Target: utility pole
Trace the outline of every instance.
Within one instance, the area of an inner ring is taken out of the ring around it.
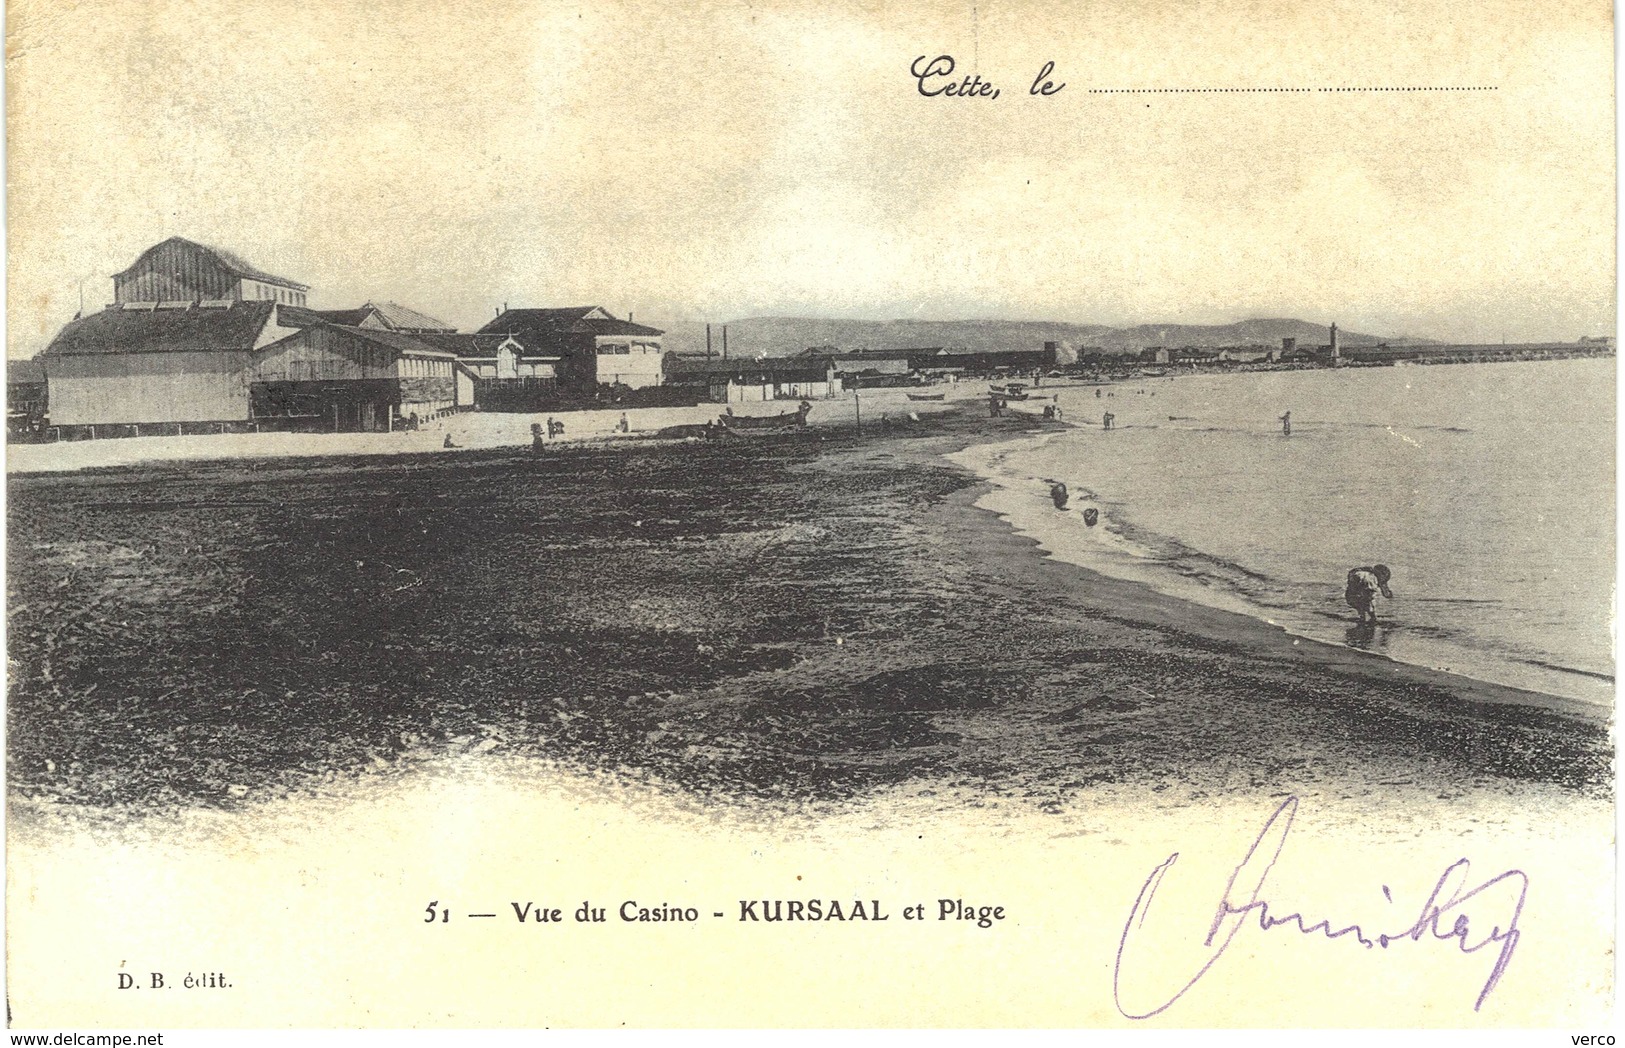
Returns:
[[[861,397],[858,389],[854,386],[855,424],[855,429],[861,429]]]

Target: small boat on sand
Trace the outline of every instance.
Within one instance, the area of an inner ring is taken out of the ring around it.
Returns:
[[[703,424],[683,424],[664,427],[656,431],[655,437],[665,439],[714,439],[718,437],[727,435],[727,430],[709,423]]]
[[[779,430],[805,427],[810,406],[804,406],[801,410],[770,416],[749,416],[725,414],[718,418],[718,425],[730,430],[743,431]]]
[[[929,394],[919,393],[908,393],[906,395],[908,400],[921,402],[930,401],[943,401],[946,395],[942,393]]]

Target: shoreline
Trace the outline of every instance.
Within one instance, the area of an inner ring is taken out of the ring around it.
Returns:
[[[1607,722],[1557,699],[1303,641],[1258,621],[1179,600],[1054,559],[976,502],[986,486],[945,453],[1038,431],[1044,424],[959,411],[860,435],[838,428],[750,440],[675,444],[632,441],[538,457],[519,450],[388,459],[157,466],[12,478],[12,800],[121,817],[179,808],[239,809],[360,775],[403,772],[447,753],[529,757],[656,781],[698,797],[838,807],[897,788],[1019,798],[1054,811],[1113,784],[1168,790],[1169,804],[1268,783],[1301,796],[1381,795],[1395,781],[1447,795],[1553,788],[1596,797],[1612,782]]]
[[[1000,482],[991,471],[963,461],[968,454],[993,448],[995,444],[980,444],[944,453],[945,460],[979,478],[981,490],[971,507],[997,518],[1013,535],[1032,544],[1040,556],[1089,575],[1095,589],[1112,587],[1118,608],[1142,617],[1132,619],[1153,626],[1159,613],[1172,621],[1188,623],[1212,639],[1229,640],[1248,633],[1247,643],[1272,656],[1306,659],[1312,651],[1318,661],[1366,676],[1422,684],[1438,677],[1455,683],[1465,701],[1538,705],[1598,723],[1610,723],[1613,708],[1586,699],[1494,680],[1337,643],[1267,619],[1262,608],[1239,611],[1162,590],[1149,580],[1122,577],[1079,561],[1050,547],[1043,538],[1019,524],[1007,511],[987,503],[999,492],[1016,492],[1016,486]],[[1553,667],[1553,671],[1596,677],[1582,670]],[[1181,608],[1200,609],[1201,615],[1180,612]],[[1019,444],[1032,438],[1018,438],[1009,444]],[[1232,600],[1245,606],[1247,601],[1238,597]]]
[[[1077,573],[1088,595],[1082,598],[1100,614],[1125,622],[1197,637],[1284,665],[1304,663],[1382,684],[1443,690],[1465,702],[1535,707],[1599,725],[1611,723],[1609,712],[1585,701],[1498,683],[1290,633],[1288,629],[1242,613],[1216,608],[1160,592],[1143,582],[1118,578],[1054,556],[1040,540],[1019,531],[1002,512],[976,504],[994,483],[983,479],[951,500],[967,513],[992,518],[998,534],[984,534],[982,541],[996,546],[1000,539],[1025,548],[1011,553],[1012,557],[1031,556],[1062,571]]]
[[[1031,545],[1036,555],[1084,574],[1093,590],[1109,597],[1098,609],[1142,625],[1197,633],[1210,640],[1250,647],[1266,657],[1315,662],[1367,678],[1414,685],[1444,682],[1465,701],[1538,706],[1595,723],[1611,723],[1612,711],[1585,700],[1483,679],[1455,671],[1405,661],[1302,634],[1249,613],[1229,610],[1158,590],[1149,582],[1118,577],[1060,556],[998,509],[980,504],[986,496],[1004,487],[985,471],[961,460],[966,453],[1088,427],[1094,423],[1075,419],[1048,420],[1024,404],[1006,409],[1006,418],[1020,425],[1021,432],[983,436],[969,432],[919,458],[922,463],[941,462],[976,479],[975,494],[954,496],[967,510],[996,519],[1012,538]],[[374,461],[475,452],[528,452],[528,444],[517,438],[528,431],[532,415],[451,416],[416,434],[261,434],[242,436],[155,437],[45,445],[14,445],[9,448],[90,448],[103,451],[133,450],[137,454],[91,456],[92,460],[51,465],[31,461],[14,470],[10,452],[6,468],[12,477],[192,464],[245,465],[286,458],[315,464],[328,459]],[[633,410],[625,413],[639,425],[626,435],[613,430],[620,408],[569,413],[577,432],[548,443],[561,454],[590,449],[624,450],[661,441],[652,430],[717,414],[724,405],[704,404],[690,408]],[[920,412],[925,419],[953,414],[981,417],[977,409],[985,397],[978,386],[942,402],[907,402],[905,388],[863,391],[869,401]],[[811,430],[839,429],[848,423],[844,413],[851,396],[818,403],[825,410],[808,425]],[[459,424],[475,423],[480,440],[448,449],[433,443]],[[171,458],[151,455],[152,446],[177,441],[198,444],[198,453]],[[741,416],[776,414],[788,401],[738,406]],[[264,441],[246,455],[216,442]],[[373,448],[381,440],[411,441],[407,446]],[[325,442],[336,440],[350,446],[335,449]]]
[[[1608,716],[1616,704],[1616,665],[1609,637],[1612,530],[1591,529],[1592,522],[1612,521],[1601,501],[1580,521],[1573,506],[1589,502],[1533,480],[1520,486],[1536,509],[1557,538],[1519,532],[1521,508],[1472,473],[1483,464],[1461,460],[1476,438],[1455,436],[1487,427],[1493,453],[1529,474],[1531,458],[1505,435],[1531,423],[1522,414],[1493,424],[1483,411],[1453,414],[1420,384],[1410,415],[1400,410],[1387,434],[1415,445],[1414,468],[1389,464],[1428,500],[1428,516],[1397,508],[1380,527],[1345,527],[1328,508],[1344,498],[1381,499],[1374,481],[1324,483],[1258,468],[1314,461],[1332,475],[1364,468],[1335,447],[1379,440],[1333,400],[1343,385],[1276,389],[1236,402],[1209,382],[1174,403],[1117,407],[1136,429],[1164,429],[1162,434],[1137,434],[1120,455],[1093,441],[1098,418],[1067,419],[1071,433],[1055,442],[1020,440],[957,454],[954,459],[995,484],[983,504],[1041,543],[1050,555],[1116,578],[1139,582],[1174,598],[1249,615],[1300,638],[1469,679],[1589,705],[1597,716]],[[1340,594],[1345,565],[1383,560],[1419,574],[1375,630],[1357,630]],[[1272,414],[1259,405],[1273,398],[1302,409],[1309,446],[1269,441]],[[1517,541],[1535,542],[1540,553],[1528,597],[1508,591],[1522,584],[1484,565],[1514,562]],[[1605,378],[1590,362],[1568,362],[1575,370],[1523,364],[1525,381],[1559,382]],[[1572,491],[1612,494],[1612,470],[1602,482],[1594,469],[1554,464],[1546,474],[1573,471]],[[1072,512],[1053,513],[1042,491],[1053,476],[1073,486]],[[1496,552],[1476,555],[1455,538],[1476,528],[1491,528],[1483,545]],[[1275,496],[1258,478],[1274,476],[1287,509],[1266,516],[1256,510]],[[1086,503],[1098,507],[1103,527],[1086,530],[1071,519]],[[1409,398],[1413,378],[1383,375],[1385,394]],[[1447,489],[1477,500],[1454,510],[1436,504]],[[1220,483],[1209,489],[1192,462],[1213,465]],[[1460,374],[1469,391],[1490,377]],[[1158,456],[1178,456],[1164,473],[1155,467]],[[1284,540],[1272,530],[1300,528]],[[1433,477],[1440,461],[1456,467]],[[1311,540],[1327,534],[1322,553]]]

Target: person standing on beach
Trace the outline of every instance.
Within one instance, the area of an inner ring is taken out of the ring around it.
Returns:
[[[1347,576],[1345,595],[1346,602],[1357,611],[1361,624],[1375,624],[1378,620],[1373,607],[1375,597],[1379,591],[1386,599],[1394,599],[1388,584],[1392,572],[1386,565],[1378,564],[1370,567],[1358,567],[1350,570]]]
[[[1280,417],[1283,435],[1291,436],[1291,412],[1288,411]]]
[[[1113,428],[1113,422],[1115,417],[1112,413],[1108,412],[1103,415],[1103,428],[1109,430]]]

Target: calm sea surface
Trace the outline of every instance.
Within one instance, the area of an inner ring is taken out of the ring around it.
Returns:
[[[1004,485],[1002,511],[1064,558],[1177,595],[1263,617],[1299,634],[1378,651],[1396,659],[1604,704],[1612,702],[1612,613],[1614,582],[1615,365],[1611,359],[1152,378],[1096,389],[1071,387],[1058,394],[1067,419],[1084,427],[1041,440],[983,450],[979,464]],[[1354,613],[1342,601],[1347,570],[1380,562],[1392,567],[1394,600],[1377,602],[1382,623],[1375,631],[1354,629]],[[1066,481],[1074,498],[1069,512],[1056,514],[1047,497],[1048,480]],[[1098,508],[1101,524],[1087,529],[1081,511]],[[1291,411],[1292,433],[1284,436],[1278,416]],[[1102,430],[1101,413],[1114,412],[1116,429]]]

